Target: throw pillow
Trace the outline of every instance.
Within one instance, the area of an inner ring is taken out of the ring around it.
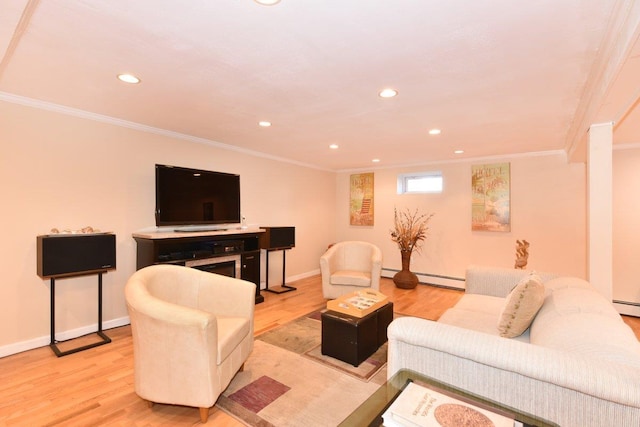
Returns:
[[[531,274],[520,281],[509,294],[499,320],[498,327],[500,336],[510,338],[516,337],[520,335],[529,327],[543,303],[545,296],[545,291],[544,286],[539,276],[535,274]]]

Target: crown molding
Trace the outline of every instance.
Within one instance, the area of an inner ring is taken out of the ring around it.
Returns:
[[[436,166],[448,164],[471,163],[480,163],[505,161],[515,159],[539,157],[554,156],[562,156],[565,161],[567,160],[567,156],[565,150],[550,150],[546,151],[531,152],[503,155],[476,157],[469,157],[457,159],[446,160],[426,162],[418,162],[407,164],[398,164],[394,165],[363,168],[343,169],[335,171],[340,173],[371,172],[369,171],[407,168],[412,167],[421,167]]]
[[[239,147],[207,139],[138,123],[112,117],[70,107],[0,91],[0,101],[16,104],[32,108],[49,111],[69,116],[90,120],[143,132],[159,135],[170,138],[183,140],[194,143],[203,144],[226,150],[232,151],[307,168],[331,172],[336,172],[331,170],[314,165]]]

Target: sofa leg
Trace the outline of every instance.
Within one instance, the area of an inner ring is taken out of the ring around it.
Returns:
[[[209,412],[209,408],[199,408],[200,418],[202,423],[207,423]]]

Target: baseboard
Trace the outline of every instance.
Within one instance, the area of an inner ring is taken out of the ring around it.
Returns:
[[[419,283],[454,289],[465,290],[465,279],[461,278],[427,273],[414,272],[418,277]],[[382,268],[382,277],[391,278],[399,271],[394,269]]]
[[[613,303],[614,306],[620,314],[629,316],[640,317],[640,304],[636,303],[630,303],[622,301],[618,301],[614,300]]]
[[[288,277],[287,280],[286,278],[288,284],[289,283],[299,280],[318,275],[320,274],[320,270],[319,268],[315,270],[314,270],[304,273]]]
[[[318,275],[320,274],[320,269],[316,269],[308,272],[292,276],[287,277],[285,278],[286,284],[290,284],[295,281]],[[260,287],[261,291],[266,289],[266,285],[264,281],[262,281]],[[275,285],[279,285],[279,283]]]
[[[30,350],[50,345],[50,336],[47,335],[29,340],[11,344],[0,347],[0,358]],[[95,324],[86,326],[72,330],[57,333],[55,337],[58,342],[64,341],[97,332],[98,326],[96,322]],[[103,322],[102,330],[106,330],[127,325],[130,323],[129,316],[124,317]]]

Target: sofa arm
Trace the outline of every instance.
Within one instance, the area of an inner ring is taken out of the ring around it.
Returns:
[[[613,363],[602,364],[597,361],[564,352],[422,319],[407,317],[401,317],[393,321],[388,330],[389,345],[388,366],[388,378],[401,369],[408,369],[522,411],[565,426],[611,425],[612,419],[616,425],[640,425],[640,371],[631,367]]]

